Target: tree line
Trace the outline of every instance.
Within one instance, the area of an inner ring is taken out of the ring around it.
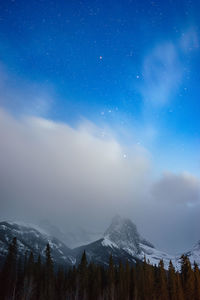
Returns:
[[[5,300],[52,300],[56,299],[63,300],[169,300],[200,300],[200,270],[195,262],[193,269],[187,256],[182,255],[181,260],[181,271],[176,271],[171,261],[166,272],[162,259],[158,266],[153,266],[148,263],[144,257],[144,262],[138,262],[134,265],[128,263],[115,265],[111,255],[107,267],[87,262],[86,254],[84,251],[79,266],[68,269],[63,266],[55,268],[51,254],[51,250],[48,243],[45,251],[45,260],[42,261],[40,255],[35,259],[32,252],[24,254],[24,258],[18,255],[17,239],[15,237],[9,246],[8,253],[0,273],[0,299]]]

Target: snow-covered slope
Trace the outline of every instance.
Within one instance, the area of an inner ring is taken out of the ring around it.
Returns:
[[[154,265],[154,264],[158,265],[160,259],[163,259],[166,266],[168,266],[170,259],[175,261],[175,257],[169,255],[163,252],[158,250],[148,241],[141,236],[138,231],[136,225],[132,221],[128,219],[124,219],[119,216],[113,217],[113,219],[111,224],[104,234],[104,238],[101,244],[107,247],[111,246],[117,248],[122,249],[130,255],[138,259],[143,260],[145,256],[147,261]]]
[[[160,260],[163,259],[166,268],[168,267],[170,259],[172,260],[175,265],[176,261],[176,258],[156,249],[152,244],[141,236],[138,231],[136,225],[132,221],[128,219],[124,219],[119,216],[115,216],[112,221],[111,224],[105,232],[103,238],[93,243],[74,249],[77,257],[77,261],[79,260],[82,253],[85,249],[88,259],[99,263],[107,264],[109,260],[111,253],[115,262],[124,261],[128,260],[130,262],[134,263],[138,260],[139,261],[144,260],[145,256],[147,261],[154,265],[158,265]]]
[[[84,250],[86,251],[88,261],[92,261],[99,264],[108,265],[110,255],[112,255],[115,263],[128,261],[132,263],[146,259],[146,261],[153,265],[158,265],[161,259],[162,259],[167,270],[170,260],[171,260],[178,271],[180,269],[181,255],[173,256],[157,249],[149,242],[140,235],[135,224],[130,220],[117,216],[112,220],[111,224],[105,232],[103,237],[94,242],[79,247],[71,250],[62,242],[48,233],[47,231],[35,225],[16,222],[0,222],[0,260],[6,256],[9,243],[10,243],[13,237],[17,237],[19,253],[19,255],[24,255],[25,251],[32,251],[35,257],[37,257],[39,253],[44,260],[46,244],[49,243],[51,248],[52,254],[55,264],[63,264],[71,266],[79,263]],[[185,253],[189,258],[192,264],[195,262],[200,266],[200,240],[191,250]]]
[[[45,256],[45,249],[48,242],[51,248],[52,256],[56,264],[61,264],[72,265],[75,263],[75,259],[71,250],[63,243],[57,239],[51,236],[46,232],[42,229],[35,225],[31,224],[18,223],[6,222],[0,222],[0,257],[4,258],[7,253],[8,245],[12,241],[13,237],[17,237],[18,249],[19,255],[23,256],[26,251],[28,252],[32,251],[36,258],[40,253],[42,260]]]
[[[193,264],[195,261],[198,265],[199,267],[200,265],[200,241],[198,241],[193,247],[191,250],[186,253],[185,253],[188,257],[189,258],[191,263]]]

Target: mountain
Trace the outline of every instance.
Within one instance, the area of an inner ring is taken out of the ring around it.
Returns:
[[[81,254],[85,249],[88,259],[94,261],[98,263],[103,262],[107,264],[111,253],[115,262],[128,260],[130,262],[135,263],[133,262],[144,260],[144,256],[151,264],[154,264],[158,265],[159,261],[163,259],[166,268],[168,267],[170,259],[174,262],[175,266],[177,263],[177,259],[173,256],[171,256],[162,251],[158,250],[148,241],[141,236],[138,231],[136,225],[132,221],[128,219],[124,219],[119,216],[115,216],[112,221],[111,224],[105,232],[103,238],[93,243],[74,249],[75,255],[78,256],[76,260],[79,260]]]
[[[89,262],[92,261],[99,264],[108,265],[110,255],[112,255],[114,263],[118,263],[121,260],[124,264],[127,260],[133,264],[137,261],[143,261],[145,257],[147,261],[153,265],[158,265],[160,260],[163,259],[165,268],[167,269],[170,261],[171,260],[177,270],[179,270],[181,261],[180,258],[181,255],[173,256],[166,253],[155,248],[154,245],[142,237],[139,233],[135,224],[130,219],[124,219],[119,216],[116,216],[101,238],[91,243],[71,249],[58,239],[48,232],[40,227],[32,224],[27,224],[16,222],[0,222],[0,262],[2,262],[6,255],[9,243],[12,241],[13,237],[17,237],[19,253],[19,255],[24,255],[25,251],[32,251],[36,259],[39,253],[42,259],[45,260],[45,252],[46,244],[49,243],[51,248],[52,255],[55,265],[61,264],[69,267],[77,264],[80,262],[83,251],[86,251],[87,258]],[[200,240],[191,250],[185,253],[189,258],[192,264],[195,262],[200,266]],[[52,232],[57,233],[57,229],[52,227]]]
[[[86,245],[73,249],[74,252],[73,252],[76,258],[78,263],[80,262],[83,251],[87,252],[86,253],[87,259],[89,262],[93,262],[97,264],[102,264],[106,266],[108,265],[110,256],[111,254],[114,262],[115,263],[119,263],[120,261],[124,263],[127,261],[134,264],[138,259],[125,251],[124,250],[117,247],[113,244],[110,242],[111,243],[105,245],[104,243],[104,239],[100,239],[100,240],[94,242],[87,245]]]
[[[51,248],[52,257],[56,265],[64,264],[65,265],[70,266],[74,265],[76,261],[71,249],[66,246],[66,245],[37,226],[32,224],[17,223],[7,222],[0,222],[0,257],[1,261],[4,259],[7,253],[8,246],[14,237],[16,237],[18,242],[18,249],[19,255],[23,256],[26,251],[31,252],[32,251],[35,258],[40,254],[43,261],[45,258],[45,251],[47,243],[49,243]]]
[[[198,241],[193,247],[191,250],[185,253],[188,257],[193,265],[194,261],[196,262],[199,267],[200,265],[200,241]]]

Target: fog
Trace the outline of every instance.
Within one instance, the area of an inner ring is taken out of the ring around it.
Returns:
[[[66,231],[70,228],[80,227],[103,232],[109,224],[113,215],[118,214],[130,218],[138,227],[139,232],[158,247],[171,253],[179,252],[189,249],[200,237],[198,230],[200,223],[199,219],[200,207],[200,182],[198,178],[188,173],[175,174],[165,170],[160,176],[155,176],[156,166],[152,164],[151,155],[148,150],[136,144],[126,147],[109,133],[106,137],[102,134],[102,129],[86,120],[82,122],[73,128],[66,124],[44,119],[24,115],[16,118],[4,109],[0,109],[0,183],[1,197],[0,205],[1,219],[14,219],[35,222],[45,219]]]

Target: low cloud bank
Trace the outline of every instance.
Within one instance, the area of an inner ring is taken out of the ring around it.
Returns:
[[[138,226],[140,231],[163,249],[173,251],[185,248],[196,240],[200,238],[200,232],[197,233],[199,224],[197,213],[199,209],[200,180],[188,173],[180,174],[166,173],[156,181],[153,175],[155,167],[151,165],[150,155],[147,150],[137,145],[125,147],[110,135],[103,137],[101,133],[101,129],[86,121],[76,128],[72,128],[66,124],[59,123],[41,118],[30,117],[16,118],[1,108],[0,113],[0,181],[1,199],[0,204],[1,218],[16,218],[37,220],[46,219],[65,228],[76,226],[81,226],[103,231],[114,214],[118,213],[131,218]]]

